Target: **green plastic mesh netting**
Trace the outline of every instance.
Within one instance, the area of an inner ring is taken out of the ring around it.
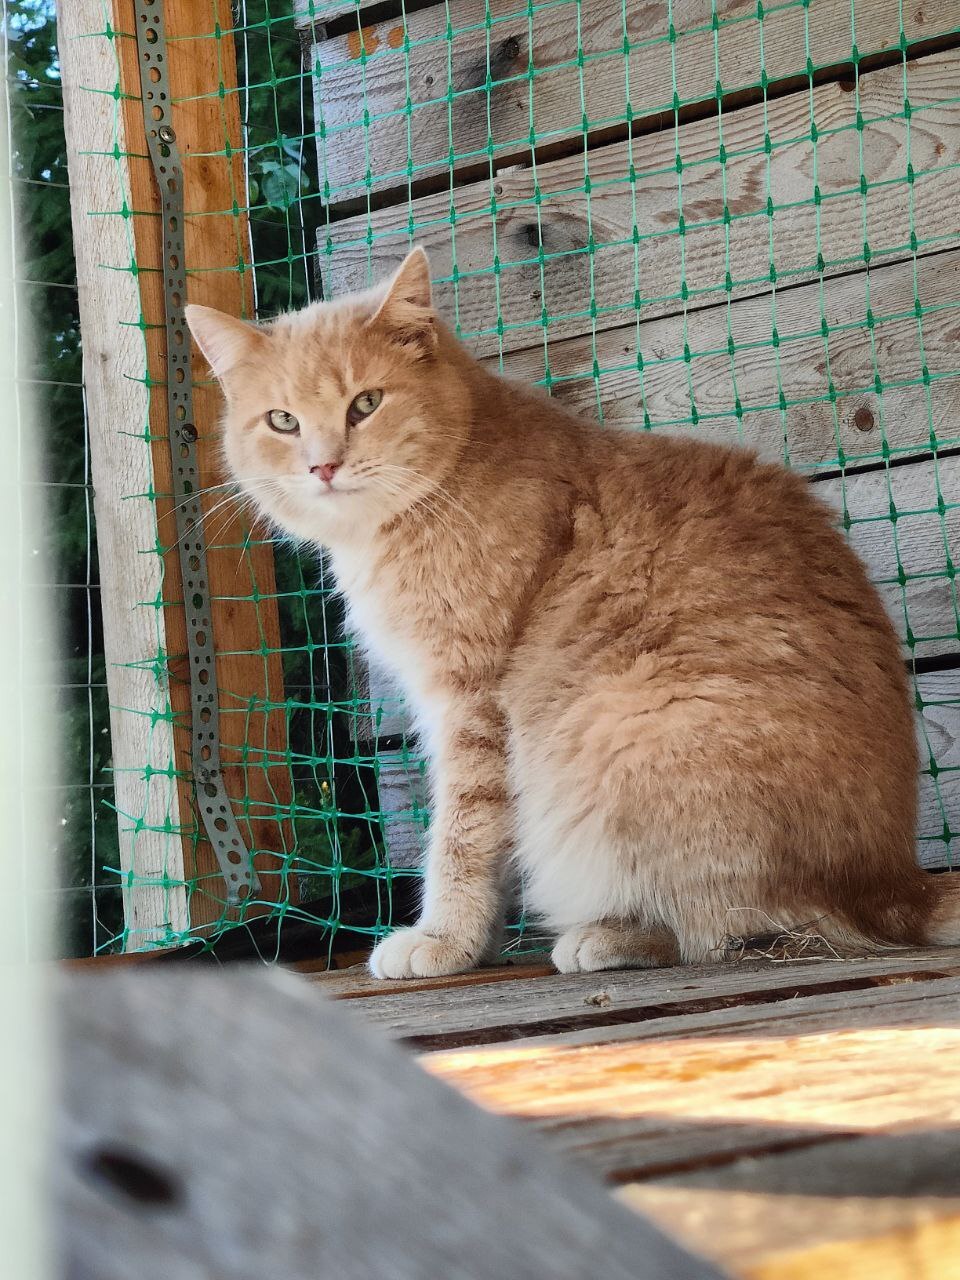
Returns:
[[[833,504],[897,622],[912,669],[923,744],[921,859],[930,866],[952,865],[959,763],[952,733],[960,700],[960,632],[953,553],[960,515],[960,9],[948,0],[655,1],[569,0],[362,4],[241,0],[226,32],[209,0],[198,0],[191,40],[196,48],[233,38],[244,136],[246,184],[234,212],[249,215],[257,307],[261,316],[371,282],[396,265],[413,241],[430,250],[439,304],[477,354],[515,375],[542,382],[564,403],[619,425],[741,442],[808,473]],[[269,952],[295,923],[316,925],[316,952],[363,948],[406,909],[427,824],[423,765],[399,704],[344,637],[329,578],[315,553],[273,542],[280,641],[262,659],[282,662],[283,694],[269,709],[283,716],[285,741],[270,763],[287,777],[274,804],[232,796],[247,835],[273,829],[271,894],[197,925],[189,919],[190,895],[218,888],[184,876],[188,914],[142,936],[113,908],[99,913],[94,950],[171,945],[270,916]],[[159,832],[179,856],[181,832],[153,807],[120,815],[120,845]],[[117,853],[93,859],[96,886],[136,888]],[[257,718],[248,689],[222,688],[221,705],[234,717]],[[516,954],[540,945],[520,913],[507,946]],[[157,662],[156,708],[169,717],[162,662]],[[106,4],[103,25],[88,38],[118,44]],[[249,777],[267,753],[253,749],[243,763]],[[218,546],[216,517],[206,523],[209,546]],[[231,548],[240,560],[251,552],[249,537]],[[105,785],[106,770],[76,786]]]

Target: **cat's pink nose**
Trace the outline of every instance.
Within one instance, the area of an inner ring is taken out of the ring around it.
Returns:
[[[327,462],[329,463],[314,465],[310,467],[311,474],[315,474],[322,480],[328,483],[331,482],[335,474],[339,469],[341,464],[336,462]]]

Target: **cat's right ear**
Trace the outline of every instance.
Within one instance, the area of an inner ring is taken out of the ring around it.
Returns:
[[[437,318],[432,302],[429,262],[426,253],[420,246],[409,253],[386,286],[380,303],[375,313],[367,322],[367,328],[384,332],[394,341],[415,357],[429,356],[436,348],[438,339]]]
[[[221,380],[238,365],[253,356],[262,349],[267,339],[262,331],[246,322],[212,308],[196,304],[188,304],[185,309],[186,320],[194,339],[216,377]]]

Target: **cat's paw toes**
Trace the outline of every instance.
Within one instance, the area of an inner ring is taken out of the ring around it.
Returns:
[[[369,966],[374,976],[383,979],[426,978],[460,973],[475,967],[476,959],[464,946],[447,937],[435,936],[417,927],[398,929],[379,943],[370,956]]]
[[[585,925],[569,929],[559,937],[552,951],[551,959],[557,970],[562,973],[591,972],[622,966],[623,961],[611,952],[609,930],[599,925]]]

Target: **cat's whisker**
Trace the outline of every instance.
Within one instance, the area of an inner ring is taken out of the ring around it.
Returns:
[[[418,508],[422,507],[434,517],[441,530],[451,531],[453,527],[447,515],[436,504],[431,493],[418,493],[416,489],[399,483],[396,479],[389,479],[384,476],[379,476],[376,481],[379,487],[392,496],[406,498],[413,497],[414,501],[402,511],[398,512],[398,516],[408,516]]]
[[[177,548],[185,538],[199,533],[205,529],[212,516],[217,512],[232,503],[252,501],[253,495],[242,489],[240,492],[232,493],[221,499],[210,508],[204,511],[199,519],[167,548],[168,551]],[[264,483],[275,484],[272,480],[266,479]],[[253,482],[245,480],[246,485]]]
[[[207,528],[210,518],[209,516],[203,523],[208,548],[216,547],[220,539],[230,524],[232,520],[236,518],[244,508],[249,499],[247,494],[233,495],[231,506],[226,500],[216,509],[227,508],[215,531],[207,532]],[[215,513],[211,512],[210,517]]]
[[[432,490],[423,491],[409,481],[402,482],[396,477],[379,476],[378,481],[380,486],[393,495],[401,497],[411,497],[415,500],[404,510],[396,514],[406,517],[419,508],[423,508],[433,515],[444,530],[453,528],[448,515],[444,515],[436,500],[436,496]]]
[[[242,481],[235,479],[222,483],[203,487],[194,491],[181,502],[172,506],[160,515],[158,519],[163,519],[207,495],[225,489],[237,489],[244,484],[250,484],[264,481],[273,482],[275,477],[267,476],[261,477],[249,477]]]
[[[159,519],[164,519],[205,496],[223,489],[236,489],[240,483],[236,479],[220,484],[206,486],[191,493],[181,502],[171,506],[168,510],[163,512]]]
[[[216,547],[233,521],[242,514],[249,500],[248,495],[242,495],[238,500],[235,506],[226,510],[215,532],[209,536],[207,544],[211,547]]]
[[[485,538],[484,529],[473,513],[461,502],[450,493],[448,489],[437,480],[429,480],[429,487],[424,494],[437,497],[445,501],[462,515],[473,527],[481,538]],[[409,477],[424,478],[412,468],[397,464],[385,463],[381,465],[383,469]],[[408,510],[412,510],[423,503],[421,498]]]
[[[247,529],[235,570],[235,579],[239,577],[239,572],[245,556],[249,547],[252,533],[252,524]]]
[[[437,482],[428,495],[436,500],[443,501],[464,517],[476,532],[480,540],[485,540],[485,532],[479,521],[465,505],[457,499],[441,484]]]

